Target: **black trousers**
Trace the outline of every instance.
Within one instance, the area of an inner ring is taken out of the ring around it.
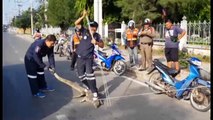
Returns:
[[[75,64],[77,60],[78,56],[76,53],[77,52],[73,52],[71,56],[72,57],[71,62],[71,66],[69,67],[74,68],[75,66]]]
[[[87,86],[91,91],[93,93],[97,93],[98,91],[96,85],[96,79],[94,74],[94,70],[92,69],[93,63],[93,58],[82,58],[78,57],[77,62],[77,69],[79,77],[79,78],[83,84]]]
[[[45,80],[44,70],[43,68],[39,68],[39,65],[35,62],[33,60],[29,60],[25,55],[25,61],[24,59],[26,71],[30,86],[31,90],[31,92],[33,95],[39,92],[39,89],[42,89],[47,87],[47,84]]]

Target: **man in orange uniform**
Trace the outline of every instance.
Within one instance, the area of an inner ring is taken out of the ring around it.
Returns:
[[[132,67],[136,65],[138,65],[138,50],[137,52],[138,48],[137,49],[138,41],[138,34],[139,30],[136,28],[135,27],[135,22],[132,20],[131,19],[128,23],[128,26],[127,31],[126,29],[124,36],[125,34],[125,38],[124,39],[126,40],[125,45],[125,47],[127,47],[129,54],[130,66]]]
[[[70,40],[71,46],[70,44],[72,55],[71,64],[70,68],[71,66],[71,70],[74,70],[75,64],[77,60],[77,56],[76,52],[75,52],[77,48],[79,43],[80,43],[81,36],[80,31],[78,28],[75,28],[75,32],[71,38],[71,42]]]

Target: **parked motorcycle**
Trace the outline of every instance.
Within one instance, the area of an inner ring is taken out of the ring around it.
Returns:
[[[169,68],[165,65],[161,63],[158,59],[154,59],[153,64],[153,68],[147,73],[151,75],[148,82],[145,82],[153,92],[158,94],[160,93],[164,93],[171,97],[174,97],[178,99],[183,99],[187,100],[189,99],[192,106],[194,108],[199,111],[200,111],[204,112],[210,110],[211,100],[210,84],[211,85],[210,81],[203,79],[202,75],[200,74],[201,66],[201,62],[198,58],[194,57],[192,57],[186,61],[190,62],[189,63],[189,69],[190,71],[188,76],[184,79],[180,81],[174,78],[180,72],[172,68]]]
[[[108,70],[112,70],[115,74],[120,76],[121,75],[126,71],[127,67],[127,66],[124,60],[125,60],[122,56],[119,50],[118,51],[118,47],[114,44],[111,45],[112,51],[112,53],[108,58],[107,54],[101,51],[97,50],[95,50],[95,53],[96,59],[97,57],[100,62],[100,66],[105,69]]]

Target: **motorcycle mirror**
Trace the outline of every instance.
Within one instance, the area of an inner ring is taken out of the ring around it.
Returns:
[[[188,51],[189,50],[185,47],[183,47],[182,50],[182,52],[187,53]]]

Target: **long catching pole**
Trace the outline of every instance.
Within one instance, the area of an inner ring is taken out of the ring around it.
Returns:
[[[111,102],[110,99],[108,99],[109,94],[107,84],[106,79],[103,79],[104,84],[103,82],[106,96],[106,100],[108,105],[111,106]],[[94,38],[90,28],[90,23],[89,25],[90,22],[88,17],[86,14],[86,19],[88,24],[88,28],[91,36],[92,38],[93,40]],[[103,69],[100,67],[101,68],[102,76],[103,77],[104,76]]]
[[[31,1],[31,35],[33,35],[33,10],[32,7],[33,9],[33,4],[32,0]]]

